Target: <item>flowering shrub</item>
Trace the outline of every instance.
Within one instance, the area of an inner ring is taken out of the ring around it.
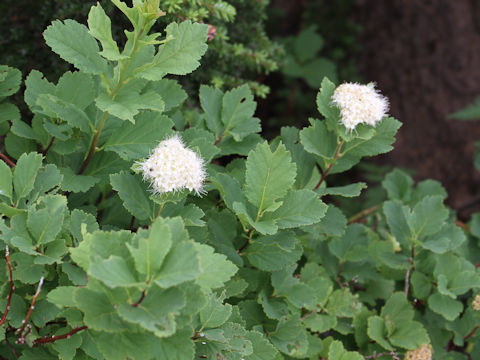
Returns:
[[[414,186],[411,177],[396,169],[381,182],[388,199],[348,218],[332,199],[358,196],[366,186],[365,182],[331,187],[329,175],[346,171],[363,159],[390,151],[400,122],[386,115],[386,102],[373,89],[374,100],[365,103],[381,107],[382,112],[338,99],[341,88],[324,78],[316,100],[321,119],[312,119],[305,129],[286,127],[270,143],[260,137],[260,120],[254,117],[256,104],[247,85],[226,92],[202,85],[195,116],[184,117],[186,93],[170,75],[187,75],[198,67],[206,48],[208,26],[188,21],[168,24],[164,35],[149,32],[157,18],[163,15],[158,0],[134,1],[133,8],[118,0],[111,0],[133,24],[121,51],[110,32],[110,20],[99,4],[90,9],[87,27],[71,20],[55,21],[43,33],[48,46],[78,70],[65,73],[54,85],[35,69],[26,78],[24,100],[34,115],[31,123],[22,121],[19,111],[6,98],[18,90],[22,77],[17,69],[0,67],[0,125],[6,139],[0,167],[0,240],[4,250],[0,355],[8,359],[295,359],[361,360],[366,359],[441,359],[473,359],[480,350],[477,332],[480,322],[477,299],[480,277],[476,269],[480,223],[473,220],[471,227],[455,222],[455,214],[442,204],[447,194],[438,182],[427,180]],[[354,104],[361,113],[376,113],[354,124],[346,120],[343,109]]]

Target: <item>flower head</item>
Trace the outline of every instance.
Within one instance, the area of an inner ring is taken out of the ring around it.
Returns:
[[[480,311],[480,294],[477,294],[475,298],[472,303],[472,308],[477,311]]]
[[[363,123],[374,126],[387,114],[389,106],[388,99],[382,95],[374,88],[374,84],[362,85],[354,83],[344,83],[336,88],[332,97],[332,102],[341,109],[341,123],[349,130],[353,130],[358,124]]]
[[[194,191],[198,195],[202,193],[203,189],[203,183],[206,177],[204,161],[198,154],[186,147],[178,135],[175,135],[168,139],[161,141],[158,146],[154,149],[149,158],[139,163],[145,181],[150,181],[154,192],[159,194],[170,192],[180,191],[186,188],[190,191]]]
[[[426,344],[414,350],[409,350],[406,354],[404,360],[431,360],[432,358],[433,350],[431,345],[430,344]]]

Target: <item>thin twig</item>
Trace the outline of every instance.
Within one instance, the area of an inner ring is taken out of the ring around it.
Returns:
[[[5,155],[2,153],[0,153],[0,157],[8,164],[13,167],[14,167],[17,165]]]
[[[13,276],[13,270],[10,262],[10,258],[9,249],[7,245],[6,248],[6,252],[5,256],[7,265],[9,270],[9,278],[10,288],[5,311],[3,316],[1,320],[0,321],[0,326],[4,324],[6,320],[8,313],[10,309],[11,300],[15,287],[14,289]]]
[[[45,337],[34,340],[33,345],[34,347],[40,345],[38,344],[43,344],[55,342],[62,339],[67,339],[69,338],[76,333],[83,330],[88,329],[88,327],[86,326],[82,326],[80,327],[75,327],[69,332],[65,334],[61,335],[54,335],[50,337]]]
[[[315,309],[313,310],[302,317],[301,316],[300,320],[303,321],[311,316],[312,316],[317,313],[319,312],[317,311],[319,310]]]
[[[401,359],[398,356],[397,352],[393,351],[390,352],[386,352],[378,353],[378,355],[375,351],[372,355],[364,356],[365,359],[376,359],[379,357],[388,356],[388,355],[392,357],[392,359],[397,360]]]
[[[23,343],[25,339],[25,335],[22,335],[25,328],[33,310],[37,298],[40,293],[42,285],[43,285],[44,278],[43,275],[40,279],[37,289],[37,290],[33,297],[32,302],[29,308],[29,310],[25,318],[22,322],[22,326],[18,333],[19,337],[19,342]]]
[[[412,247],[411,252],[411,256],[408,260],[408,261],[411,266],[409,266],[406,272],[405,281],[404,292],[406,297],[408,298],[409,291],[409,287],[410,275],[412,269],[414,269],[414,266],[413,266],[415,254],[414,247]]]
[[[473,330],[462,339],[465,341],[471,337],[475,334],[479,327],[480,326],[475,326]]]
[[[344,143],[344,140],[342,140],[338,145],[336,151],[336,153],[334,159],[329,165],[323,173],[317,185],[313,188],[314,191],[318,189],[323,182],[326,177],[333,166],[338,159],[339,158],[341,149]]]
[[[48,145],[42,152],[43,155],[45,156],[48,152],[53,144],[55,139],[55,137],[53,136]]]
[[[365,209],[353,216],[349,218],[347,224],[349,224],[354,223],[363,218],[373,213],[380,208],[380,205],[376,205],[369,208]]]
[[[146,294],[145,290],[143,290],[140,298],[137,302],[131,305],[133,307],[138,307],[144,299]]]
[[[16,359],[17,357],[18,360],[19,356],[16,352],[14,348],[11,344],[9,340],[8,339],[7,334],[5,334],[5,340],[8,347],[12,353],[15,357]]]
[[[237,251],[238,254],[242,254],[241,253],[249,244],[251,240],[251,237],[253,232],[253,228],[250,228],[247,233],[248,238],[247,239],[246,241]]]

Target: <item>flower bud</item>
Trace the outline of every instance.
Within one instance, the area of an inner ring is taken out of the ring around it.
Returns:
[[[168,139],[160,142],[158,146],[154,149],[149,158],[139,163],[145,181],[150,181],[154,193],[162,194],[163,193],[179,191],[186,189],[193,191],[199,196],[203,191],[203,183],[206,177],[204,161],[198,154],[186,147],[179,136],[176,135]]]
[[[369,125],[374,126],[387,114],[389,106],[388,99],[380,94],[374,87],[374,84],[362,85],[354,83],[344,83],[336,88],[332,97],[332,103],[339,107],[341,112],[341,123],[349,130],[353,130],[358,124],[363,123]]]
[[[480,294],[477,294],[473,302],[472,303],[472,308],[477,311],[480,311]]]

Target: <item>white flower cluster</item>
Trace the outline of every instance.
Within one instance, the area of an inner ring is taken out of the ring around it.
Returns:
[[[154,149],[149,158],[139,164],[143,173],[143,177],[145,181],[150,181],[153,191],[160,194],[170,192],[180,191],[186,188],[190,191],[194,191],[199,196],[203,191],[203,183],[206,176],[204,160],[192,150],[186,148],[180,137],[176,135],[168,139],[160,142],[158,146]]]
[[[340,108],[342,117],[341,121],[348,130],[353,130],[358,124],[362,123],[374,126],[387,114],[389,106],[388,99],[382,95],[374,88],[374,84],[363,85],[354,83],[344,83],[336,88],[332,97],[332,102]]]
[[[426,344],[414,350],[408,350],[406,354],[404,360],[431,360],[432,358],[433,350],[431,345],[430,344]]]

